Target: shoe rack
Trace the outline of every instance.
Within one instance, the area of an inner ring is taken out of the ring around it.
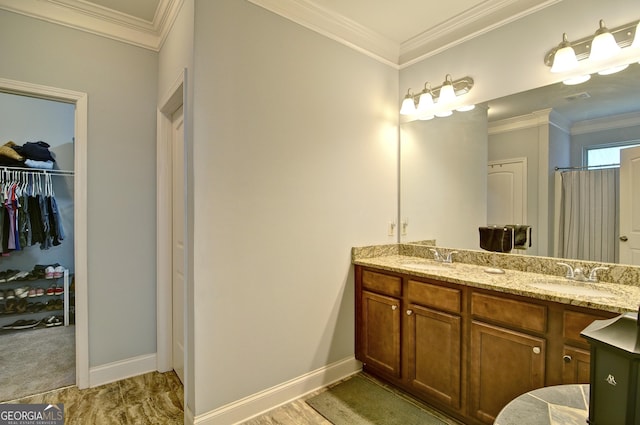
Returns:
[[[43,277],[39,276],[35,277],[32,273],[16,271],[7,278],[5,282],[0,282],[0,294],[2,298],[0,302],[0,333],[5,332],[44,327],[69,326],[70,322],[70,302],[72,294],[70,294],[70,275],[68,269],[64,268],[61,273]]]

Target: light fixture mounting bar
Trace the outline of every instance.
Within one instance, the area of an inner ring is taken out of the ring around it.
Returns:
[[[473,78],[467,76],[456,80],[453,80],[452,83],[456,96],[459,96],[467,93],[470,91],[474,84]],[[442,85],[431,89],[434,98],[440,98],[440,92]],[[422,93],[417,93],[417,98]]]
[[[636,21],[609,30],[614,37],[618,45],[622,48],[630,46],[634,39],[638,22]],[[574,49],[576,57],[578,61],[588,58],[594,36],[595,35],[591,35],[572,42],[570,36],[569,38],[570,46]],[[544,61],[545,65],[551,67],[553,63],[553,59],[558,47],[558,45],[545,54]]]

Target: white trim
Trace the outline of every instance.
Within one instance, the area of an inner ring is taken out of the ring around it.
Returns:
[[[556,3],[561,0],[547,0],[541,3],[537,0],[488,0],[410,39],[400,43],[392,40],[348,18],[318,5],[312,0],[248,0],[257,5],[371,57],[385,64],[401,69],[454,46],[507,24]]]
[[[156,186],[157,210],[156,227],[157,241],[156,264],[157,288],[157,353],[156,364],[157,370],[162,372],[173,370],[173,301],[172,278],[173,274],[172,231],[173,222],[172,211],[173,202],[172,197],[172,160],[173,156],[172,141],[173,127],[172,114],[182,106],[184,121],[187,120],[188,112],[185,106],[186,98],[187,70],[183,69],[165,95],[161,98],[157,111],[157,181]],[[183,333],[184,337],[184,358],[182,363],[184,367],[184,424],[194,424],[194,415],[188,407],[193,396],[190,392],[188,383],[192,374],[188,353],[192,345],[188,340],[188,322],[185,316]],[[183,311],[186,317],[188,298],[185,284],[184,304]],[[187,247],[184,253],[186,257],[189,251]],[[185,197],[187,192],[185,187]]]
[[[151,372],[156,371],[156,354],[154,353],[135,357],[95,367],[90,369],[90,388],[102,385]]]
[[[489,122],[488,129],[488,134],[491,135],[534,127],[537,127],[542,124],[549,124],[549,119],[552,109],[543,109],[545,110],[535,111],[529,114],[518,116],[497,121]]]
[[[0,0],[0,8],[5,10],[105,37],[155,51],[159,51],[172,25],[176,18],[184,0],[160,0],[156,13],[152,22],[122,13],[81,0]]]
[[[450,19],[445,21],[414,37],[401,43],[399,60],[400,70],[465,42],[501,27],[557,3],[562,0],[548,0],[541,3],[537,0],[488,0]]]
[[[75,133],[74,148],[74,245],[76,316],[75,337],[76,359],[76,385],[80,388],[87,388],[89,384],[89,350],[88,327],[88,261],[87,248],[88,244],[87,223],[87,188],[88,98],[86,93],[0,78],[0,91],[75,104],[74,129]]]
[[[184,103],[184,91],[186,70],[183,70],[167,93],[162,99],[157,111],[157,196],[157,216],[156,220],[157,248],[156,256],[157,294],[157,344],[158,370],[162,372],[172,370],[173,366],[172,355],[172,290],[171,286],[172,266],[172,196],[171,192],[172,182],[172,151],[171,142],[172,126],[171,115]]]
[[[578,135],[591,133],[600,131],[604,131],[616,129],[626,128],[634,126],[640,126],[640,112],[633,112],[631,113],[623,114],[595,119],[582,121],[574,123],[571,129],[571,135]]]
[[[238,424],[291,401],[343,379],[360,371],[362,367],[361,363],[351,356],[291,380],[226,405],[212,411],[196,416],[194,424],[211,425],[221,425]]]

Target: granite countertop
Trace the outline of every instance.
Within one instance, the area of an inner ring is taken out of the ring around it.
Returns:
[[[361,258],[354,258],[353,263],[358,265],[421,277],[432,278],[442,281],[473,287],[577,306],[618,313],[637,311],[640,300],[640,286],[605,282],[594,283],[573,281],[560,276],[505,269],[503,274],[496,274],[485,272],[492,267],[461,263],[444,264],[427,258],[402,255],[382,255],[377,257]],[[564,288],[557,287],[562,284]]]

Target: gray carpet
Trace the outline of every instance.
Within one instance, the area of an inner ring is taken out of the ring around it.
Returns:
[[[443,421],[397,394],[377,384],[366,378],[357,375],[305,401],[334,425],[447,425]]]
[[[75,384],[75,326],[66,327],[59,327],[30,329],[0,334],[0,401],[7,401]]]

